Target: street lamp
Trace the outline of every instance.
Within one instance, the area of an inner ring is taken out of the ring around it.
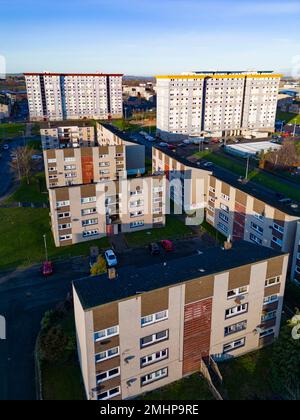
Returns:
[[[46,261],[48,261],[48,252],[47,247],[46,234],[44,234],[43,237],[44,241],[45,253]]]

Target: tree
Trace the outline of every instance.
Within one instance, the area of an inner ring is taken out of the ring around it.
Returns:
[[[289,321],[286,326],[283,327],[279,338],[274,345],[271,366],[271,373],[272,383],[275,391],[279,393],[286,399],[291,400],[296,400],[300,398],[300,386],[299,382],[300,374],[300,340],[296,340],[292,335],[292,328],[295,326]]]
[[[95,276],[103,274],[107,272],[107,268],[105,259],[101,256],[100,256],[97,261],[92,267],[90,272],[92,276]]]
[[[286,141],[279,150],[267,153],[265,156],[265,160],[272,164],[275,167],[290,168],[296,166],[299,162],[299,157],[297,149],[294,141]]]
[[[69,336],[65,334],[62,328],[58,325],[50,328],[46,333],[41,335],[40,342],[40,353],[41,359],[47,362],[55,362],[65,360],[67,360],[72,352],[74,351],[75,345],[75,339],[73,336]]]
[[[35,153],[35,150],[27,146],[21,146],[23,147],[19,147],[15,150],[14,155],[15,159],[12,161],[11,165],[15,171],[17,171],[19,178],[24,177],[26,178],[28,185],[30,182],[30,177],[36,168],[36,161],[33,160],[32,157]]]

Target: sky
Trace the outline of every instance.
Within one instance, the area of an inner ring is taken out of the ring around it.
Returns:
[[[217,0],[213,1],[193,0],[54,0],[50,1],[30,0],[0,0],[0,56],[6,60],[7,73],[16,73],[32,71],[81,72],[113,72],[144,76],[160,74],[171,74],[197,70],[271,70],[300,74],[300,1],[290,0]]]

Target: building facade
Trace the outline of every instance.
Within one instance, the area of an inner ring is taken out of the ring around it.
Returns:
[[[193,163],[174,154],[158,148],[153,148],[153,170],[165,174],[167,179],[178,178],[182,180],[189,177],[193,189],[196,188],[197,194],[196,200],[188,194],[184,194],[184,186],[183,191],[185,203],[184,209],[198,210],[200,206],[194,208],[194,201],[198,202],[202,198],[200,207],[205,208],[205,215],[195,213],[197,217],[203,218],[219,232],[226,237],[230,237],[234,241],[244,240],[290,254],[289,270],[291,270],[291,279],[300,281],[300,257],[299,250],[300,230],[299,226],[300,220],[300,205],[289,200],[278,200],[273,193],[269,197],[265,191],[260,191],[258,186],[254,189],[237,181],[235,176],[224,180],[224,173],[218,174],[215,168],[214,173],[197,168]],[[168,186],[167,193],[176,203],[176,198]],[[196,218],[192,223],[199,224]],[[202,191],[201,198],[198,192]],[[205,188],[203,192],[201,185]]]
[[[205,72],[178,75],[157,76],[157,133],[164,140],[180,140],[188,136],[199,136],[203,135],[219,137],[229,135],[259,136],[263,132],[274,133],[280,75],[269,72]]]
[[[4,119],[6,119],[10,117],[11,105],[11,103],[7,95],[0,94],[0,121]]]
[[[95,146],[97,144],[96,140],[95,127],[87,125],[71,125],[69,122],[67,125],[63,125],[52,127],[50,123],[48,123],[48,126],[43,127],[40,131],[42,146],[43,150],[66,148],[70,147]]]
[[[239,246],[225,251],[220,248],[210,248],[202,255],[187,257],[171,261],[164,266],[160,264],[142,268],[124,268],[119,270],[117,276],[109,279],[107,275],[75,281],[73,287],[78,351],[87,399],[94,400],[130,399],[199,371],[201,362],[211,356],[216,362],[239,356],[272,343],[279,333],[288,257],[266,248],[262,251],[254,245],[243,242]]]
[[[121,118],[123,114],[122,107],[122,74],[69,74],[47,73],[25,73],[26,84],[30,117],[31,121],[39,121],[48,120],[53,121],[79,119],[98,119]]]

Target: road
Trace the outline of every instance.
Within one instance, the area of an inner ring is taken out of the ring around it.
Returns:
[[[20,270],[10,273],[0,273],[0,315],[5,316],[7,325],[7,340],[0,340],[0,400],[34,400],[36,397],[34,359],[34,350],[36,339],[40,329],[40,322],[45,312],[64,300],[71,289],[72,281],[86,276],[88,272],[88,264],[86,260],[81,258],[74,258],[68,262],[62,262],[55,265],[55,274],[51,277],[44,279],[40,274],[37,266],[20,271]],[[196,254],[198,250],[212,245],[197,238],[187,240],[177,241],[175,245],[176,251],[156,257],[151,257],[147,248],[134,249],[117,256],[119,260],[119,266],[131,265],[146,266],[184,256]]]

